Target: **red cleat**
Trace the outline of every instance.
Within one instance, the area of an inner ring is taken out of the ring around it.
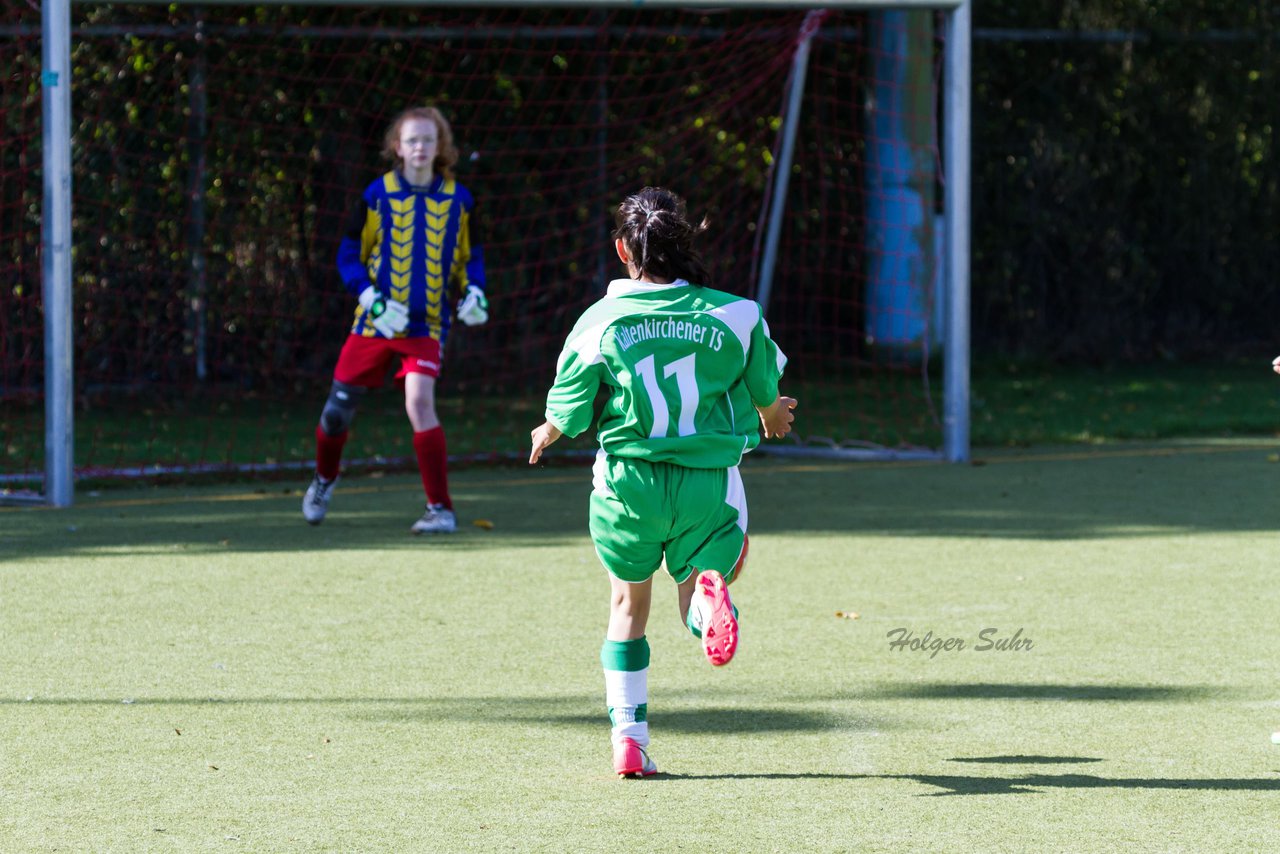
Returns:
[[[739,628],[726,583],[718,571],[708,570],[699,574],[696,580],[693,600],[690,606],[699,609],[699,620],[704,652],[713,666],[723,666],[733,659],[738,645]]]
[[[657,766],[648,756],[644,749],[633,740],[629,738],[623,738],[614,744],[613,763],[615,772],[621,777],[636,777],[652,776],[658,772]]]

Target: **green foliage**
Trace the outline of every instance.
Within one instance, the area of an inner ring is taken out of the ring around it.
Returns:
[[[1280,218],[1280,169],[1274,139],[1280,119],[1280,20],[1255,3],[1171,3],[977,4],[978,27],[1049,27],[1057,35],[1025,42],[994,35],[976,41],[974,67],[974,240],[973,273],[974,347],[981,354],[1009,353],[1095,362],[1177,355],[1182,357],[1270,351],[1280,294],[1275,286],[1280,250],[1273,233]],[[1076,37],[1082,29],[1108,38]]]

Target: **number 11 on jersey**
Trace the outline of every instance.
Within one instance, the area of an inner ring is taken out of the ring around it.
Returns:
[[[680,398],[677,427],[679,437],[695,434],[695,417],[700,397],[696,379],[695,354],[690,354],[662,366],[662,375],[665,380],[675,375]],[[661,438],[667,435],[670,419],[670,410],[658,382],[655,356],[652,354],[636,362],[635,373],[640,377],[653,414],[653,423],[649,434],[649,438]]]

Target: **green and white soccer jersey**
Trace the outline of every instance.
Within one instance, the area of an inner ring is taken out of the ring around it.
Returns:
[[[597,423],[601,450],[595,467],[589,526],[600,560],[614,576],[633,583],[646,580],[665,560],[667,571],[680,583],[695,569],[715,569],[729,575],[744,554],[747,519],[745,496],[736,466],[744,453],[760,443],[757,406],[773,404],[786,359],[771,339],[757,302],[680,280],[667,286],[617,279],[606,295],[583,314],[567,339],[547,401],[546,418],[566,435],[577,436],[591,425],[593,403],[602,384],[609,393]]]
[[[600,447],[608,454],[696,468],[726,468],[734,465],[761,440],[755,407],[773,404],[786,358],[772,341],[757,302],[681,280],[663,285],[616,279],[602,298],[584,312],[569,335],[558,362],[556,378],[547,398],[546,419],[568,436],[577,436],[591,425],[593,399],[602,384],[610,391],[598,422]]]

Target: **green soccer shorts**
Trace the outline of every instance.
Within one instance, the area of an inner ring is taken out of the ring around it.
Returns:
[[[747,506],[739,468],[701,469],[608,455],[600,451],[593,469],[594,487],[590,501],[589,528],[599,558],[607,570],[620,580],[633,583],[646,581],[659,569],[665,555],[667,573],[679,584],[694,570],[716,570],[729,578],[743,556],[747,524]]]

